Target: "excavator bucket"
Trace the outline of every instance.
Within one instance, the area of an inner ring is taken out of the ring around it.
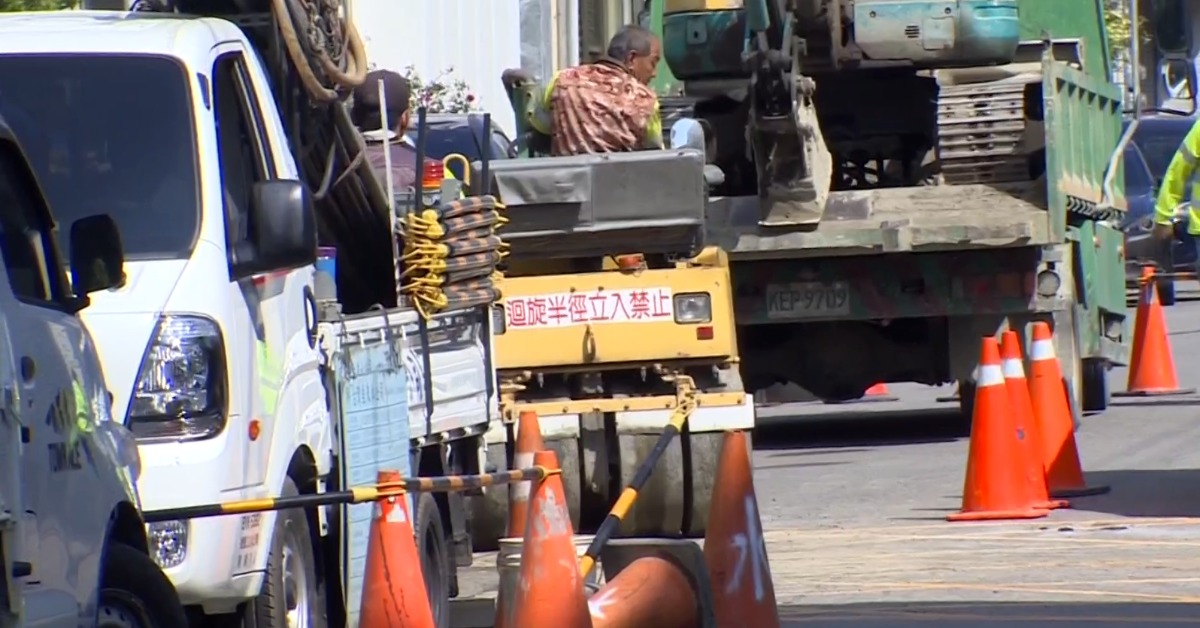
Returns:
[[[770,166],[760,166],[759,179],[762,183],[760,196],[760,227],[816,227],[823,217],[828,199],[832,172],[832,156],[827,148],[812,103],[800,101],[794,117],[781,132],[772,132],[776,126],[785,126],[778,122],[756,125],[760,131],[755,141],[756,163]]]

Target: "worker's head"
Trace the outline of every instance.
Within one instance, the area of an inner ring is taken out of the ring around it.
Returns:
[[[351,116],[356,126],[362,131],[390,130],[400,134],[407,130],[410,119],[410,108],[411,90],[408,80],[394,72],[386,70],[368,72],[363,83],[354,89]],[[382,91],[386,100],[386,112],[381,113],[380,104],[380,81],[383,85]]]
[[[625,25],[613,36],[608,45],[607,56],[623,64],[631,74],[644,84],[648,84],[655,76],[661,53],[661,47],[658,37],[647,29],[637,25]]]

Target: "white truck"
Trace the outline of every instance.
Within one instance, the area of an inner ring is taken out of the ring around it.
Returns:
[[[16,135],[33,147],[33,161],[58,214],[67,219],[104,210],[113,216],[126,250],[126,283],[95,295],[83,319],[96,338],[115,409],[138,439],[143,469],[139,490],[145,511],[317,492],[373,483],[378,469],[399,469],[408,476],[478,472],[484,433],[497,412],[488,304],[424,319],[397,298],[386,201],[368,169],[351,165],[361,144],[319,143],[350,124],[341,101],[322,102],[300,87],[275,20],[264,2],[212,3],[258,9],[225,19],[170,13],[99,11],[12,14],[0,17],[0,107],[11,112]],[[175,584],[193,624],[271,627],[355,625],[370,505],[171,521],[149,526],[151,551]],[[438,625],[448,625],[448,598],[456,593],[455,567],[471,560],[461,494],[415,498],[414,522]],[[337,291],[341,309],[318,303],[315,260],[319,231],[321,243],[337,245]]]
[[[138,450],[131,435],[112,416],[108,394],[92,339],[76,314],[89,305],[89,296],[122,282],[122,255],[112,219],[105,215],[87,215],[69,223],[70,281],[60,258],[54,220],[33,173],[5,121],[0,115],[0,628],[62,628],[134,626],[145,628],[174,628],[186,619],[172,584],[151,559],[135,486],[139,470]]]

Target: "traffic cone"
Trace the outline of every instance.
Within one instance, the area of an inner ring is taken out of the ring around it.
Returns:
[[[653,555],[637,559],[624,568],[589,599],[588,604],[594,628],[624,628],[643,627],[666,628],[694,628],[698,625],[698,600],[691,579],[676,560],[667,555]]]
[[[529,468],[533,466],[535,453],[544,449],[544,445],[537,413],[529,410],[522,410],[518,416],[516,441],[514,449],[513,469]],[[509,490],[508,523],[506,536],[510,538],[520,538],[524,536],[527,522],[529,497],[531,493],[531,480],[510,483]],[[497,598],[496,614],[494,623],[496,628],[509,628],[506,602],[511,596],[502,591]]]
[[[1088,487],[1085,481],[1074,435],[1074,423],[1060,366],[1055,354],[1052,333],[1047,322],[1036,322],[1032,329],[1030,393],[1033,405],[1035,421],[1041,442],[1040,460],[1044,470],[1050,495],[1054,497],[1082,497],[1107,493],[1111,487],[1104,485]]]
[[[744,431],[730,431],[725,433],[721,455],[716,471],[704,548],[705,561],[709,572],[713,596],[714,612],[717,624],[723,628],[778,628],[780,623],[751,472],[747,439]]]
[[[505,626],[524,628],[591,628],[592,624],[584,591],[584,581],[579,569],[577,553],[557,457],[552,451],[538,451],[532,463],[554,471],[534,486],[528,523],[523,538],[521,568],[518,588],[511,611],[505,619]]]
[[[947,516],[949,521],[971,521],[1040,518],[1050,513],[1047,509],[1034,507],[1035,500],[1025,473],[1019,464],[1022,459],[1015,424],[1012,416],[997,342],[994,337],[985,337],[983,341],[977,382],[973,416],[961,511]]]
[[[835,405],[888,401],[896,401],[898,398],[890,394],[885,383],[877,383],[866,390],[863,396],[857,399],[843,400],[834,400],[824,401],[828,404]]]
[[[1155,270],[1151,267],[1143,267],[1142,284],[1136,316],[1132,350],[1126,391],[1112,394],[1119,397],[1181,395],[1195,393],[1195,388],[1180,388],[1168,336],[1164,313],[1157,297],[1157,283],[1154,279]]]
[[[435,628],[434,618],[421,570],[421,564],[409,515],[406,496],[402,494],[379,500],[374,506],[375,512],[370,526],[359,618],[359,628]],[[403,480],[400,471],[378,471],[377,484],[398,484]]]
[[[514,450],[513,467],[517,469],[533,467],[535,453],[545,449],[537,413],[533,411],[525,410],[520,412],[518,419],[516,442]],[[532,482],[528,481],[513,482],[509,488],[510,494],[507,536],[513,538],[524,536],[528,512],[528,504]]]
[[[1015,331],[1010,330],[1003,333],[1001,339],[1001,349],[1002,369],[1009,398],[1010,409],[1016,428],[1021,467],[1024,471],[1034,500],[1034,506],[1038,508],[1054,509],[1069,507],[1069,501],[1051,499],[1041,458],[1042,445],[1034,414],[1028,383],[1024,373],[1020,339]]]

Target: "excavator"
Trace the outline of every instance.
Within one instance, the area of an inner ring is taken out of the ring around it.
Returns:
[[[1106,370],[1128,358],[1127,323],[1122,284],[1122,235],[1117,226],[1125,206],[1118,160],[1110,159],[1121,137],[1122,91],[1112,81],[1102,2],[1097,0],[648,0],[642,12],[642,23],[661,34],[664,54],[660,80],[679,89],[660,92],[666,127],[679,117],[695,117],[708,131],[709,160],[725,174],[707,212],[708,241],[728,253],[733,280],[742,378],[749,392],[791,382],[827,402],[853,401],[878,382],[960,383],[962,407],[969,417],[979,338],[1040,320],[1050,321],[1078,409],[1101,410],[1107,403]]]

